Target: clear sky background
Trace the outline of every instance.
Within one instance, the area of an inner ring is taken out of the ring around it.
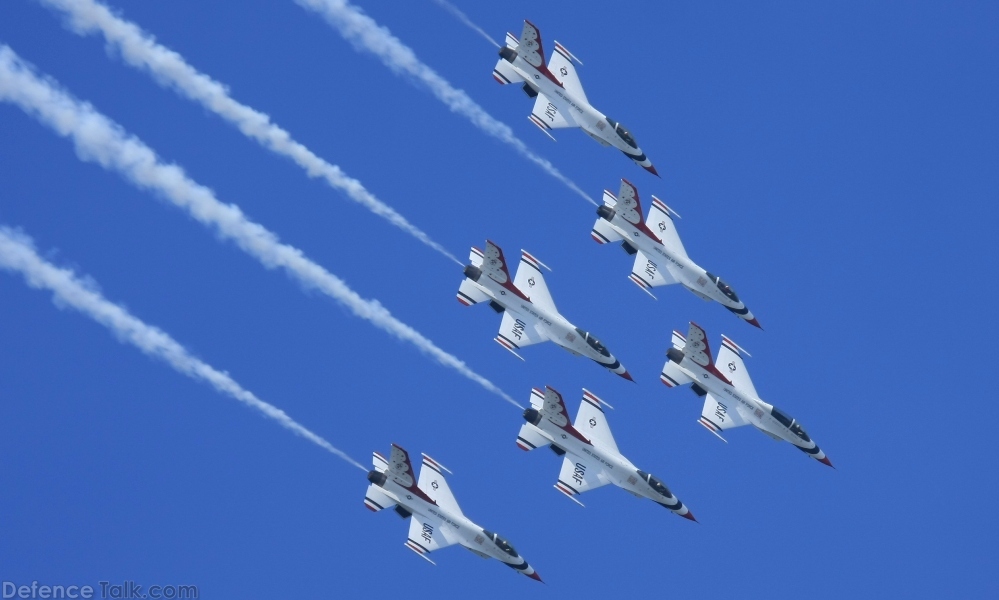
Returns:
[[[633,385],[549,344],[527,348],[522,363],[492,341],[500,318],[484,305],[466,309],[455,300],[461,269],[244,137],[229,125],[110,56],[99,37],[79,38],[48,10],[27,0],[0,3],[0,40],[258,221],[526,404],[532,385],[562,390],[574,414],[584,386],[617,407],[608,416],[621,450],[641,468],[662,478],[701,520],[698,525],[610,486],[585,495],[583,509],[552,489],[561,461],[546,449],[524,454],[513,444],[522,420],[517,410],[322,297],[259,264],[164,202],[75,155],[73,147],[12,105],[0,104],[0,223],[24,228],[51,260],[94,278],[107,297],[168,332],[192,351],[364,463],[392,442],[429,454],[455,472],[449,480],[467,516],[508,538],[546,580],[545,587],[455,547],[436,553],[434,568],[404,548],[408,523],[363,509],[364,474],[225,397],[118,342],[104,328],[0,273],[0,580],[95,585],[99,580],[200,585],[202,598],[477,596],[488,598],[660,596],[679,597],[985,597],[999,595],[994,447],[997,268],[999,9],[994,3],[608,3],[464,2],[459,6],[497,40],[527,17],[583,60],[580,77],[593,105],[630,128],[664,178],[658,179],[576,130],[558,131],[554,144],[526,119],[533,103],[518,88],[493,82],[494,48],[431,2],[364,2],[361,7],[595,198],[625,177],[679,211],[678,230],[692,259],[731,282],[766,329],[762,332],[678,287],[660,289],[655,302],[627,280],[632,260],[617,246],[598,246],[588,236],[596,213],[585,201],[368,54],[359,53],[323,20],[292,2],[120,1],[112,5],[332,163],[339,165],[459,257],[489,236],[513,256],[524,247],[554,269],[547,281],[564,315],[598,335],[636,377]],[[746,364],[762,397],[801,421],[838,468],[834,471],[749,428],[730,431],[726,445],[696,424],[702,404],[688,388],[668,389],[657,380],[672,329],[702,324],[715,347],[724,332],[753,354]]]

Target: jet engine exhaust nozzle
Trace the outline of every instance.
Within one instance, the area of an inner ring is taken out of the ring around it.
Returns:
[[[367,477],[368,481],[380,487],[383,486],[387,479],[386,475],[376,470],[368,471]]]
[[[523,416],[526,421],[536,426],[540,423],[541,419],[541,415],[539,411],[533,408],[529,408],[524,411]]]
[[[465,267],[463,272],[465,276],[473,281],[478,281],[481,276],[482,272],[479,268],[473,265],[469,265]]]
[[[511,48],[505,46],[499,50],[499,56],[510,63],[514,62],[518,55],[517,51]]]
[[[681,363],[685,355],[682,351],[675,347],[671,347],[667,352],[667,356],[669,360],[677,364]]]
[[[617,212],[609,206],[605,205],[601,205],[601,206],[597,208],[597,212],[598,216],[608,221],[612,221]]]

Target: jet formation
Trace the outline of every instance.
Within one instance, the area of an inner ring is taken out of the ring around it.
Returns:
[[[579,495],[612,484],[637,497],[648,499],[691,521],[696,521],[690,509],[658,478],[642,470],[620,452],[603,410],[610,405],[585,388],[573,423],[561,395],[551,387],[533,389],[515,444],[525,452],[546,446],[563,459],[554,488],[581,506]],[[456,296],[466,307],[483,302],[502,315],[496,342],[522,360],[519,350],[548,340],[575,355],[585,357],[627,380],[635,381],[618,359],[591,333],[574,325],[558,311],[541,270],[550,268],[523,249],[513,278],[501,247],[487,240],[484,251],[473,247]],[[688,384],[704,401],[699,423],[724,442],[723,432],[749,424],[775,440],[788,442],[810,457],[830,467],[832,463],[798,421],[759,397],[741,356],[748,353],[724,335],[715,361],[704,330],[691,320],[686,337],[674,330],[660,378],[669,388]],[[425,559],[435,550],[457,543],[479,556],[497,559],[527,577],[540,581],[538,574],[507,540],[464,517],[443,474],[447,469],[425,454],[417,482],[407,451],[393,444],[388,460],[375,451],[364,503],[372,512],[392,508],[402,517],[411,519],[406,547]],[[762,329],[757,318],[726,281],[701,267],[688,256],[673,221],[680,216],[654,195],[646,211],[635,185],[623,178],[617,195],[606,190],[590,235],[599,244],[618,243],[635,259],[629,279],[651,297],[653,288],[679,284],[703,300],[716,302],[752,326]],[[501,84],[519,83],[535,103],[529,120],[551,137],[553,129],[577,127],[604,146],[613,146],[655,176],[657,171],[628,130],[590,105],[574,67],[582,63],[557,41],[548,64],[538,28],[526,19],[519,39],[508,33],[492,75]]]

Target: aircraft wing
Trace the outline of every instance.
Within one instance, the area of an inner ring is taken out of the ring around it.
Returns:
[[[578,99],[588,103],[586,96],[573,63],[572,55],[559,43],[555,40],[554,47],[554,51],[548,65],[549,70],[562,84],[565,90]]]
[[[759,396],[749,375],[738,347],[726,337],[722,335],[722,343],[715,363],[716,369],[726,375],[736,388],[749,393],[758,398]]]
[[[653,195],[648,215],[645,226],[659,236],[667,250],[679,255],[686,257],[687,254],[676,230],[673,218],[674,212],[661,201]]]
[[[558,312],[540,268],[541,264],[538,260],[523,249],[522,254],[514,280],[514,285],[528,296],[533,303],[540,307],[553,312]]]
[[[426,555],[433,551],[458,543],[459,538],[455,532],[439,518],[428,515],[413,513],[411,519],[408,537],[405,546],[435,565]]]
[[[611,431],[601,404],[602,401],[590,392],[584,389],[582,401],[573,425],[576,430],[592,441],[610,450],[619,451]]]
[[[648,291],[649,288],[668,285],[677,284],[678,282],[672,275],[666,266],[661,264],[662,261],[655,261],[651,259],[641,251],[637,251],[636,257],[632,272],[629,279],[644,290]]]
[[[528,346],[549,340],[533,324],[529,324],[514,316],[507,310],[503,315],[501,322],[500,329],[495,341],[519,357],[515,350]]]
[[[417,486],[421,489],[443,509],[452,513],[463,514],[443,474],[444,468],[432,458],[423,453],[423,462]]]
[[[742,426],[749,424],[749,421],[742,417],[737,407],[720,401],[710,393],[705,396],[705,402],[702,411],[702,415],[698,422],[703,426],[723,440],[725,440],[717,433],[719,431]]]
[[[554,129],[575,127],[579,126],[569,113],[568,108],[560,98],[550,98],[543,93],[539,93],[529,119],[546,133],[550,130]]]
[[[611,482],[600,463],[589,457],[582,457],[569,453],[564,458],[562,467],[555,488],[575,501],[580,502],[573,497],[584,492],[599,488]]]

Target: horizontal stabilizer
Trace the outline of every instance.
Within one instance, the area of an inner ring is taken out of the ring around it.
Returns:
[[[481,268],[482,267],[484,254],[482,250],[478,248],[473,246],[470,250],[469,259],[471,265]]]
[[[500,84],[505,85],[512,83],[518,83],[524,81],[523,77],[519,74],[507,60],[500,58],[494,68],[493,75],[494,79]]]
[[[383,473],[387,472],[388,468],[388,462],[386,458],[378,452],[373,452],[373,466],[376,471]]]
[[[458,301],[467,306],[470,306],[479,302],[485,301],[490,299],[489,295],[483,291],[473,282],[466,278],[461,283],[456,296]]]
[[[662,382],[670,388],[684,385],[694,382],[689,376],[680,369],[679,365],[667,359],[662,371],[660,378]]]
[[[396,506],[396,501],[382,491],[380,487],[373,484],[369,484],[364,500],[364,505],[370,510],[375,512]]]
[[[604,218],[598,218],[595,223],[591,232],[591,236],[597,243],[604,244],[615,242],[623,239]]]
[[[674,348],[682,351],[686,343],[686,339],[684,335],[677,331],[673,329],[672,335],[671,342]]]
[[[525,423],[521,428],[516,441],[518,447],[525,451],[530,451],[543,446],[549,445],[552,441],[544,435],[537,427],[529,423]]]

